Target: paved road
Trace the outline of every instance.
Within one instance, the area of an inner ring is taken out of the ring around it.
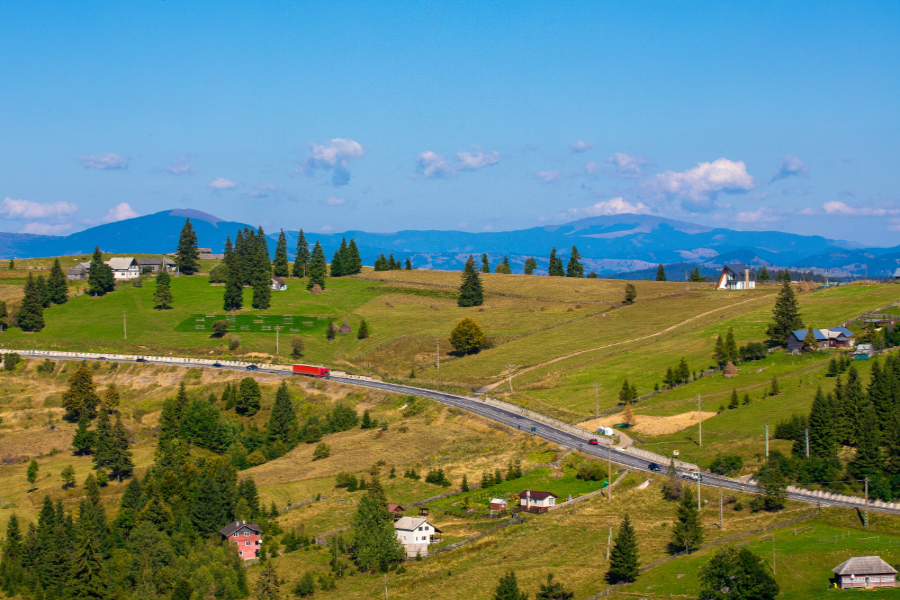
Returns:
[[[331,376],[327,380],[343,384],[431,398],[446,405],[456,407],[519,430],[527,432],[570,449],[575,449],[602,459],[610,459],[616,463],[636,470],[650,473],[648,461],[618,449],[587,444],[584,439],[514,412],[486,404],[481,400],[433,390],[369,380]],[[754,493],[758,493],[760,488],[709,473],[703,473],[701,486]],[[862,508],[861,504],[818,498],[807,494],[789,493],[788,499],[824,506],[837,506],[851,508]],[[195,366],[210,368],[208,364],[188,362],[178,363],[164,362],[148,356],[140,358],[141,362],[189,367]],[[38,356],[60,360],[85,360],[79,357],[64,356],[42,351]],[[254,372],[285,376],[292,376],[288,371],[259,368]],[[869,506],[870,510],[895,514],[900,514],[900,509]],[[222,366],[223,369],[246,371],[245,367]],[[117,362],[132,362],[136,361],[108,359]],[[706,493],[713,493],[714,499],[717,494],[714,489]]]

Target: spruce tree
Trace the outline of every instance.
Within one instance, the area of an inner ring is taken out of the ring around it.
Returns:
[[[227,236],[225,246],[224,262],[227,270],[227,278],[224,293],[223,303],[225,311],[241,310],[243,301],[243,279],[237,259],[236,254],[231,242],[230,236]]]
[[[96,426],[94,450],[92,460],[95,468],[108,468],[113,456],[114,450],[114,436],[109,414],[105,411],[101,411]]]
[[[216,531],[228,522],[229,517],[221,501],[220,489],[215,480],[209,476],[203,476],[200,480],[196,499],[191,505],[190,518],[195,528],[202,534],[208,534]]]
[[[733,328],[729,326],[724,343],[724,352],[726,355],[728,361],[735,362],[739,359],[739,353],[734,336]]]
[[[240,383],[237,400],[236,411],[247,416],[252,416],[258,412],[261,404],[261,391],[257,382],[252,377],[242,378]]]
[[[344,274],[343,271],[343,257],[339,248],[334,254],[331,262],[329,266],[329,277],[340,277]]]
[[[772,344],[785,345],[792,332],[804,328],[803,322],[800,315],[799,306],[790,281],[784,281],[777,297],[773,311],[773,321],[766,330]]]
[[[409,257],[408,256],[405,260],[405,270],[413,270],[413,267],[411,261]]]
[[[810,456],[828,460],[836,460],[835,420],[834,409],[831,395],[825,396],[820,386],[816,392],[815,398],[810,411],[808,428]],[[900,468],[900,462],[898,462],[898,468]]]
[[[181,232],[174,260],[177,265],[181,274],[187,275],[191,275],[199,271],[199,258],[198,239],[189,218],[187,218]]]
[[[306,277],[308,264],[310,259],[310,253],[309,246],[304,233],[303,229],[300,229],[298,235],[295,256],[295,261],[293,265],[292,274],[293,277],[301,278]]]
[[[488,257],[486,253],[483,253],[481,259],[481,273],[490,273],[491,271]]]
[[[18,315],[18,324],[22,331],[29,332],[37,332],[43,329],[45,324],[43,314],[44,308],[41,293],[36,282],[31,273],[29,273],[24,289],[24,297],[21,304]]]
[[[633,581],[637,578],[639,571],[639,557],[635,530],[631,524],[627,512],[615,538],[609,561],[610,565],[607,578],[610,583],[629,582]]]
[[[349,247],[346,241],[346,238],[342,238],[342,240],[338,250],[340,257],[341,276],[350,275],[350,256]],[[398,267],[399,269],[399,262]]]
[[[357,331],[357,339],[365,339],[369,337],[369,329],[366,320],[362,319],[359,327]]]
[[[375,571],[386,572],[391,563],[401,560],[405,553],[396,535],[393,524],[393,519],[388,512],[384,493],[376,477],[368,485],[366,495],[360,499],[353,521],[354,542],[356,563],[361,571]]]
[[[159,310],[166,310],[172,308],[173,298],[169,285],[163,284],[157,284],[154,295],[155,308]]]
[[[882,458],[877,428],[875,427],[876,419],[874,407],[867,404],[860,419],[867,424],[857,431],[857,451],[850,470],[857,478],[872,477],[881,472]]]
[[[458,307],[470,307],[482,305],[484,301],[483,290],[479,274],[477,270],[474,258],[471,254],[466,262],[458,292]]]
[[[85,455],[90,454],[96,443],[96,434],[88,429],[89,425],[89,420],[87,414],[81,414],[78,422],[78,426],[73,438],[72,445],[75,449],[77,455]]]
[[[733,389],[732,393],[728,407],[730,409],[737,409],[739,405],[739,398],[736,389]]]
[[[277,240],[275,253],[272,266],[273,275],[277,277],[288,277],[290,273],[290,267],[288,259],[287,246],[287,240],[283,229],[282,229]]]
[[[667,281],[665,270],[663,264],[659,264],[657,270],[656,274],[655,281]]]
[[[492,597],[492,600],[528,600],[528,594],[519,589],[515,572],[511,571],[501,577]]]
[[[387,260],[382,252],[376,259],[374,263],[374,271],[383,271],[387,270]]]
[[[896,409],[891,415],[885,429],[884,437],[885,447],[885,463],[884,467],[885,471],[893,475],[900,475],[900,409]]]
[[[106,600],[109,596],[107,589],[107,578],[101,551],[99,533],[90,521],[82,517],[79,522],[78,532],[69,572],[65,582],[68,600]]]
[[[282,600],[282,596],[280,590],[280,582],[278,576],[272,563],[268,562],[259,576],[255,588],[255,596],[256,600]]]
[[[579,261],[581,256],[577,249],[573,244],[566,270],[566,276],[580,278],[584,277],[584,266]]]
[[[49,288],[43,276],[44,275],[38,275],[35,280],[35,284],[37,288],[39,298],[43,308],[48,308],[52,304],[50,294]]]
[[[574,592],[567,590],[561,582],[555,581],[553,573],[548,573],[546,584],[542,583],[538,592],[535,596],[536,600],[572,600],[574,597]]]
[[[110,461],[108,465],[111,475],[115,476],[116,480],[120,483],[123,477],[130,476],[134,469],[134,465],[132,459],[132,455],[129,445],[127,431],[121,421],[121,415],[117,413],[116,418],[116,422],[113,428]]]
[[[723,546],[718,549],[710,560],[699,568],[699,579],[701,584],[699,598],[706,600],[774,600],[780,593],[779,587],[770,571],[770,567],[753,551],[745,547],[739,549],[733,546]]]
[[[399,269],[399,265],[394,256],[391,252],[387,261],[387,270],[391,270],[391,271]]]
[[[549,259],[548,276],[565,276],[562,266],[562,260],[556,256],[556,248],[553,246]]]
[[[764,264],[761,270],[756,279],[760,282],[767,282],[771,281],[771,277],[765,265]]]
[[[537,268],[537,261],[532,257],[530,257],[525,260],[524,267],[524,275],[532,275]]]
[[[252,299],[252,307],[258,309],[269,309],[271,304],[272,284],[272,264],[270,261],[267,240],[261,225],[256,234],[255,251],[256,249],[253,266],[253,280],[251,284],[253,292]]]
[[[9,595],[15,595],[23,583],[24,575],[22,562],[23,556],[23,540],[18,517],[14,512],[8,519],[2,557],[0,561],[0,588]]]
[[[100,399],[96,392],[91,371],[85,362],[81,362],[69,379],[69,388],[63,393],[62,404],[66,411],[66,418],[73,421],[78,420],[82,415],[93,416]]]
[[[672,553],[688,551],[701,545],[703,541],[703,531],[694,494],[690,486],[684,486],[680,502],[676,513],[677,521],[672,531],[672,538],[669,545]]]
[[[105,264],[102,259],[102,255],[98,246],[95,247],[89,266],[87,290],[89,295],[94,296],[103,296],[107,291],[107,284],[105,278]]]
[[[719,368],[723,368],[727,363],[729,359],[727,354],[725,350],[724,341],[721,335],[718,335],[715,345],[714,354],[714,359],[719,367]]]
[[[299,431],[299,424],[292,405],[289,389],[283,380],[277,391],[272,409],[268,426],[268,435],[270,443],[279,441],[288,448],[292,448],[297,442]]]
[[[625,294],[624,303],[629,305],[633,303],[636,298],[637,293],[634,284],[628,283],[625,287]]]
[[[317,240],[313,249],[307,270],[307,289],[312,289],[317,283],[323,291],[325,289],[326,265],[324,252],[319,242]]]

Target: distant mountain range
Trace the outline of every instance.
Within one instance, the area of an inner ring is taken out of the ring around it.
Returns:
[[[593,270],[602,275],[627,272],[642,272],[659,264],[689,263],[712,269],[731,262],[803,269],[828,269],[835,274],[881,276],[891,273],[900,266],[900,246],[891,248],[859,248],[857,244],[838,240],[773,231],[753,232],[708,227],[649,215],[623,214],[587,218],[560,225],[546,226],[514,231],[474,233],[438,230],[410,230],[393,233],[373,233],[358,231],[330,234],[308,232],[306,236],[311,245],[320,240],[329,260],[343,238],[356,239],[365,265],[371,265],[380,253],[392,254],[400,260],[410,258],[416,268],[460,269],[468,255],[487,253],[493,265],[508,254],[515,270],[520,272],[525,259],[534,255],[540,267],[546,268],[552,246],[566,260],[574,244],[584,259],[588,271]],[[0,233],[0,256],[24,258],[47,256],[88,254],[98,245],[104,252],[161,254],[174,251],[185,217],[190,217],[202,247],[211,247],[214,253],[222,252],[227,235],[234,237],[238,230],[252,225],[223,220],[203,212],[190,209],[175,209],[98,226],[65,237],[7,233]],[[291,256],[296,244],[297,231],[286,231]],[[278,230],[265,231],[272,240],[270,247],[273,252]]]

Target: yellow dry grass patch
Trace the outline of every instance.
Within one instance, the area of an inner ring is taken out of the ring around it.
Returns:
[[[676,415],[665,416],[635,415],[635,424],[630,428],[642,433],[650,435],[663,435],[677,432],[698,423],[698,411],[692,411]],[[578,427],[594,433],[599,426],[610,427],[622,422],[622,412],[612,415],[579,423]],[[719,414],[717,412],[703,411],[701,414],[704,421]]]

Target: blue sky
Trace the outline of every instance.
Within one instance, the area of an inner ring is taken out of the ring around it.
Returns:
[[[900,154],[900,3],[628,2],[475,2],[265,3],[161,2],[5,3],[0,11],[0,132],[0,231],[66,234],[99,223],[177,207],[204,210],[226,219],[307,231],[431,229],[508,230],[621,212],[642,212],[735,229],[776,229],[885,246],[898,245],[900,198],[897,165]]]

